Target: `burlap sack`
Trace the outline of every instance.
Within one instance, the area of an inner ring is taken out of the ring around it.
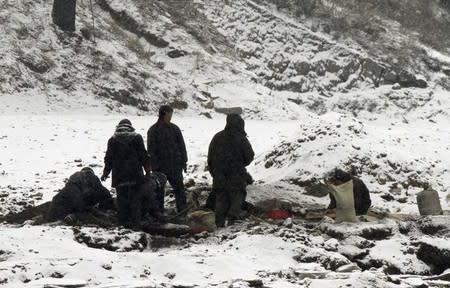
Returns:
[[[216,229],[215,218],[215,213],[210,211],[205,211],[199,210],[193,212],[188,215],[189,223],[190,228],[191,226],[191,232],[196,233],[200,233],[205,231],[212,232]]]
[[[337,186],[330,184],[330,192],[336,200],[336,222],[358,222],[354,206],[353,185],[353,180],[352,180]]]

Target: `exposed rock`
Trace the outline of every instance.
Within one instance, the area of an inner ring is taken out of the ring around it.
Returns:
[[[398,74],[391,70],[385,73],[383,78],[384,82],[384,84],[394,84],[398,82]]]
[[[148,246],[148,242],[146,234],[141,232],[135,232],[128,230],[119,230],[121,229],[108,230],[96,228],[74,228],[73,229],[75,241],[86,245],[92,248],[109,250],[110,251],[115,251],[126,252],[135,250],[142,251]]]
[[[393,231],[392,227],[382,225],[380,226],[370,227],[363,229],[360,235],[362,237],[369,240],[382,240],[392,236],[393,232]]]
[[[250,287],[256,287],[256,288],[260,287],[262,288],[264,285],[262,280],[258,279],[254,280],[246,280],[246,281]]]
[[[180,110],[184,110],[188,108],[188,103],[186,101],[176,100],[174,101],[169,104],[172,108]]]
[[[365,249],[361,249],[353,245],[341,245],[340,247],[339,245],[337,252],[343,255],[350,260],[353,261],[364,258],[369,252],[369,250]]]
[[[201,115],[209,119],[212,119],[212,117],[210,113],[208,112],[203,112],[198,115]]]
[[[231,114],[239,114],[239,115],[243,113],[243,109],[241,107],[237,107],[223,108],[215,107],[217,108],[214,108],[217,113],[220,113],[228,115]]]
[[[112,99],[117,101],[123,104],[132,106],[142,109],[140,110],[148,111],[148,101],[143,99],[137,98],[135,98],[131,92],[126,88],[113,88],[105,86],[101,87],[100,86],[100,91],[98,93],[99,96]]]
[[[307,75],[311,70],[311,64],[307,62],[302,61],[300,62],[294,63],[294,67],[298,75]]]
[[[80,29],[80,31],[82,35],[86,40],[90,40],[92,36],[92,33],[90,29],[86,27],[84,27]]]
[[[19,61],[21,62],[28,68],[32,71],[40,74],[45,73],[49,71],[51,67],[49,63],[36,51],[35,51],[28,53],[18,58]]]
[[[110,13],[111,17],[122,27],[127,30],[133,33],[139,37],[143,37],[148,43],[157,47],[162,48],[166,47],[170,44],[166,40],[159,36],[151,32],[146,30],[144,26],[140,23],[139,23],[124,10],[118,11],[113,8],[108,2],[107,0],[99,0],[98,5],[104,10]]]
[[[305,189],[306,190],[305,194],[308,195],[316,197],[325,197],[329,195],[330,193],[329,187],[327,185],[320,183],[316,183],[318,184],[313,184],[309,186],[306,186]]]
[[[177,58],[182,57],[188,55],[188,52],[180,49],[174,49],[170,50],[167,54],[170,58]]]
[[[419,242],[419,248],[417,252],[417,258],[421,260],[431,267],[434,274],[442,274],[445,270],[450,268],[450,247],[447,241],[442,239],[438,241],[428,241],[428,239],[423,239],[425,240]]]
[[[351,264],[349,260],[343,256],[337,253],[333,252],[326,252],[325,250],[317,248],[318,249],[311,249],[308,247],[301,247],[297,252],[299,253],[293,258],[297,261],[303,263],[319,263],[326,269],[334,271],[343,266]]]
[[[352,60],[343,68],[342,68],[338,74],[338,76],[343,82],[347,81],[351,75],[355,73],[360,69],[361,65],[357,60]]]
[[[371,79],[375,86],[379,86],[380,79],[384,70],[384,67],[380,64],[369,58],[363,60],[362,69],[362,73],[361,71],[362,76],[367,77],[365,78]]]
[[[14,254],[13,252],[9,251],[0,250],[0,262],[6,261],[8,259]]]
[[[402,71],[399,75],[398,79],[398,83],[403,87],[410,87],[425,88],[428,86],[427,82],[423,79],[418,78],[414,75],[406,71]]]
[[[359,271],[361,270],[356,264],[352,263],[347,265],[342,266],[337,269],[336,268],[336,272],[343,273],[349,273]]]

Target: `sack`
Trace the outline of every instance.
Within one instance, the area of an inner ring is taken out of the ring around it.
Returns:
[[[330,184],[330,192],[336,200],[336,222],[358,222],[356,215],[354,204],[353,185],[353,179],[347,182],[337,186]]]
[[[420,214],[421,215],[442,215],[443,213],[439,198],[438,192],[434,190],[425,190],[417,194],[417,202]]]
[[[193,212],[188,215],[189,223],[190,229],[191,227],[191,232],[194,234],[200,233],[205,231],[212,232],[216,230],[215,217],[215,213],[210,211],[205,211],[199,210]]]

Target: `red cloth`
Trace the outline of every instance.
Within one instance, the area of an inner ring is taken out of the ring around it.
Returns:
[[[289,212],[285,210],[272,210],[267,212],[267,217],[273,219],[286,219],[290,217]]]

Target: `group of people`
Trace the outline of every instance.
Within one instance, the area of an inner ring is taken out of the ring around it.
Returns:
[[[183,217],[187,212],[187,207],[183,176],[183,171],[187,173],[187,163],[188,159],[185,142],[181,130],[172,121],[173,109],[169,106],[165,105],[160,107],[158,121],[148,129],[146,150],[142,136],[136,133],[130,121],[126,119],[120,121],[113,136],[109,139],[105,159],[105,166],[101,180],[105,181],[112,171],[112,187],[116,188],[118,216],[120,222],[129,225],[138,225],[142,217],[149,208],[158,219],[164,212],[164,183],[154,190],[148,189],[148,179],[157,175],[164,175],[172,187],[175,197],[177,213]],[[237,114],[227,115],[227,123],[225,129],[214,136],[209,147],[208,158],[208,166],[213,179],[213,192],[215,199],[216,224],[219,228],[224,226],[227,219],[229,224],[240,218],[241,206],[245,199],[248,174],[245,168],[253,161],[254,152],[247,138],[244,120]],[[151,201],[143,201],[147,197]]]
[[[81,211],[94,205],[108,207],[113,205],[112,196],[99,180],[104,181],[111,175],[112,181],[111,185],[117,192],[116,205],[118,222],[126,226],[138,227],[142,219],[148,215],[160,221],[167,220],[164,213],[165,183],[169,182],[174,192],[177,212],[179,216],[184,217],[188,211],[183,178],[183,170],[186,174],[188,160],[185,142],[181,130],[172,121],[173,110],[169,105],[160,106],[158,120],[147,132],[147,148],[142,136],[136,132],[132,124],[127,118],[119,122],[113,135],[108,141],[103,173],[100,180],[90,168],[84,168],[70,177],[65,186],[54,198],[47,214],[48,220],[59,220],[72,211]],[[254,152],[246,134],[244,120],[237,114],[227,115],[225,128],[214,136],[209,146],[207,162],[209,171],[213,179],[213,187],[207,201],[207,207],[215,211],[216,227],[222,227],[232,224],[241,218],[243,207],[245,210],[246,186],[254,181],[245,168],[254,160]],[[353,200],[357,214],[365,214],[371,203],[368,189],[362,181],[337,168],[330,177],[332,184],[337,186],[351,182],[354,196]],[[336,209],[336,195],[330,195],[331,199],[329,209]]]
[[[167,181],[174,191],[177,212],[180,217],[186,216],[188,210],[183,177],[183,170],[186,174],[188,160],[185,142],[181,130],[172,121],[173,110],[169,105],[160,106],[158,120],[147,132],[147,148],[142,136],[136,132],[130,120],[124,119],[119,122],[112,137],[108,141],[103,173],[99,179],[90,168],[86,167],[71,176],[62,190],[54,197],[46,218],[51,221],[64,219],[70,213],[83,211],[95,205],[106,207],[112,203],[112,198],[108,190],[100,183],[111,175],[111,185],[116,191],[117,196],[116,201],[117,217],[120,224],[130,227],[139,227],[142,219],[148,215],[159,221],[166,221],[164,212],[165,186]],[[227,219],[230,225],[241,217],[241,207],[245,201],[246,187],[251,178],[245,168],[253,161],[254,153],[246,134],[244,120],[237,114],[227,115],[227,121],[225,129],[214,136],[209,147],[208,156],[208,166],[213,179],[213,188],[208,199],[209,207],[215,210],[217,227],[224,227]]]

